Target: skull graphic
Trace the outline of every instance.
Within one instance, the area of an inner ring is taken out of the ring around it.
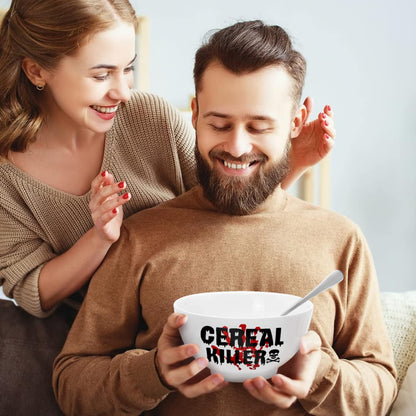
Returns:
[[[279,350],[278,349],[274,349],[269,351],[269,358],[267,358],[266,363],[273,362],[280,362],[279,354]]]

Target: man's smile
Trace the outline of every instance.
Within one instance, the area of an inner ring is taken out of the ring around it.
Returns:
[[[220,166],[222,171],[226,174],[231,175],[239,175],[237,176],[249,175],[257,169],[257,168],[264,159],[265,158],[253,159],[251,161],[245,160],[227,159],[216,156],[215,155],[214,160],[216,160]]]

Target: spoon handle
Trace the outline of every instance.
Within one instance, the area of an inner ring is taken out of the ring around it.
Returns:
[[[338,283],[343,280],[344,277],[342,271],[336,270],[329,274],[323,281],[304,297],[300,299],[293,305],[282,313],[281,316],[286,315],[291,312],[299,306],[307,301],[313,297],[317,295]]]

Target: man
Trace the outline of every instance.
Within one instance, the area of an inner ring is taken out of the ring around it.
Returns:
[[[176,415],[303,415],[307,413],[325,415],[381,415],[386,413],[393,400],[396,389],[393,356],[384,325],[378,294],[378,287],[371,256],[360,230],[346,218],[303,202],[285,193],[279,185],[288,171],[287,157],[291,139],[295,140],[306,119],[306,108],[299,105],[305,73],[305,60],[293,49],[287,34],[280,28],[255,21],[238,23],[218,32],[197,51],[194,71],[196,98],[192,103],[193,124],[196,129],[199,185],[187,193],[158,207],[136,214],[125,221],[119,242],[113,247],[92,280],[88,294],[54,367],[54,390],[59,403],[66,414],[135,415],[141,414]],[[196,345],[181,345],[178,328],[186,322],[186,316],[172,313],[172,304],[178,297],[197,292],[229,290],[258,290],[304,295],[335,268],[344,272],[344,281],[314,299],[314,312],[310,331],[302,340],[299,352],[269,380],[254,378],[241,384],[225,383],[221,374],[209,374],[205,358],[191,359],[197,351]]]

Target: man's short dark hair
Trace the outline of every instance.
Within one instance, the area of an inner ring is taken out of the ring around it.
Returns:
[[[201,82],[203,74],[209,65],[214,62],[218,62],[232,72],[238,74],[249,73],[268,66],[282,66],[294,80],[293,91],[294,102],[298,103],[301,97],[306,71],[306,62],[303,56],[293,48],[291,40],[285,30],[276,25],[266,25],[260,20],[241,22],[214,32],[196,53],[194,68],[194,78],[196,93],[201,90]]]

